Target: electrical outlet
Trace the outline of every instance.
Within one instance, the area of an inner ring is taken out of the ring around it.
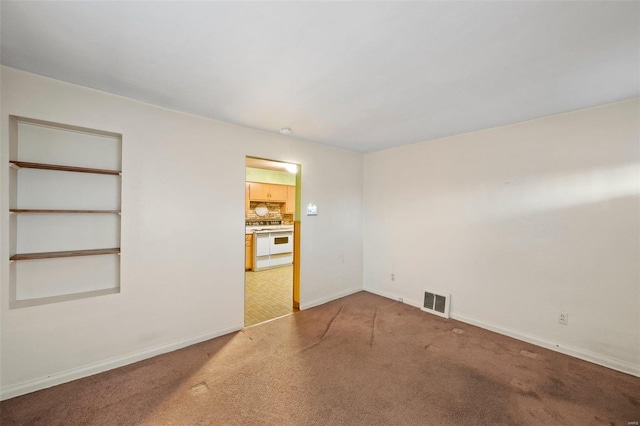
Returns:
[[[393,272],[391,275],[391,281],[394,282],[395,280],[395,275]]]
[[[568,313],[561,313],[560,312],[558,321],[560,324],[567,325],[568,325]]]

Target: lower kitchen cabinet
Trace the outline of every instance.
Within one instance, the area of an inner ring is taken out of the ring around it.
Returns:
[[[246,234],[245,237],[245,270],[251,270],[253,267],[253,234]]]

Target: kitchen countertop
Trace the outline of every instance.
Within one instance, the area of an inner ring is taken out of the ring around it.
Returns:
[[[245,234],[262,233],[274,232],[293,231],[293,225],[273,225],[271,226],[247,226]]]

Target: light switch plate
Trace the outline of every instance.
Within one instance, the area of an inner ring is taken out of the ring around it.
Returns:
[[[318,214],[318,209],[317,205],[313,204],[308,204],[307,209],[307,216],[314,216]]]

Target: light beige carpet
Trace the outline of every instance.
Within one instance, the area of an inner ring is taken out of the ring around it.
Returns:
[[[640,420],[640,378],[618,372],[452,320],[441,319],[404,304],[363,292],[180,350],[90,377],[0,403],[1,425],[381,425],[627,425]]]
[[[287,266],[257,272],[249,271],[245,272],[245,326],[249,326],[288,314],[293,312],[293,266]]]

